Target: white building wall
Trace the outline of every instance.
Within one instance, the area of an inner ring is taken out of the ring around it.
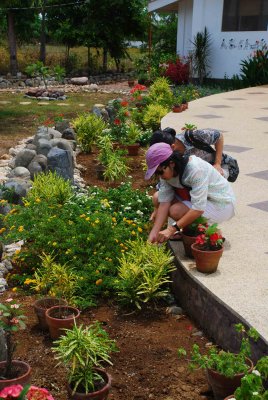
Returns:
[[[191,41],[197,32],[203,31],[206,25],[208,31],[211,35],[211,61],[210,76],[213,78],[222,78],[226,77],[230,78],[235,74],[239,74],[241,61],[245,59],[255,50],[261,47],[263,43],[268,44],[268,31],[221,32],[223,7],[223,0],[180,0],[179,5],[178,32],[177,41],[177,52],[181,55],[186,57],[191,47]]]

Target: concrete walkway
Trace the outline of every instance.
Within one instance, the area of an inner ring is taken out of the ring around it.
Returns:
[[[180,132],[182,126],[186,123],[194,123],[199,128],[217,128],[223,133],[225,142],[224,151],[238,160],[240,170],[240,174],[236,182],[232,184],[237,198],[236,216],[230,221],[220,225],[226,240],[225,250],[216,273],[207,276],[195,270],[195,263],[184,256],[181,243],[177,243],[173,247],[185,271],[190,274],[193,280],[206,288],[217,299],[250,325],[256,328],[262,336],[264,340],[268,342],[268,86],[261,86],[209,96],[189,103],[189,109],[181,113],[168,113],[162,121],[162,128],[169,126]]]

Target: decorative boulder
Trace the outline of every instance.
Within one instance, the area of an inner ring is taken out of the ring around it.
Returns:
[[[22,197],[25,197],[27,193],[31,186],[31,184],[29,181],[19,178],[12,178],[5,182],[4,187],[5,187],[14,191],[14,200],[13,198],[14,203],[18,204],[22,202],[21,201]]]
[[[64,119],[64,120],[57,122],[56,122],[55,126],[55,130],[56,130],[62,134],[64,130],[70,127],[70,125],[69,120]]]
[[[37,175],[39,173],[43,172],[43,170],[41,166],[38,162],[34,161],[33,161],[29,164],[28,168],[30,173],[30,178],[33,180],[36,174]]]
[[[51,140],[41,139],[39,139],[37,143],[37,150],[38,154],[43,154],[41,155],[47,156],[52,147]]]
[[[74,77],[76,78],[71,78],[70,83],[76,85],[87,85],[88,83],[88,77]]]
[[[56,147],[53,147],[49,152],[47,156],[48,164],[48,169],[56,173],[66,179],[73,181],[73,171],[74,173],[73,167],[72,156],[69,151]]]
[[[62,134],[62,138],[68,140],[76,140],[76,134],[73,128],[68,128],[64,130]]]
[[[19,166],[15,168],[10,172],[9,177],[16,178],[26,179],[30,179],[30,173],[28,169],[24,167],[19,167]]]
[[[36,154],[36,151],[34,150],[29,149],[25,148],[18,153],[15,160],[15,166],[18,167],[27,167]]]

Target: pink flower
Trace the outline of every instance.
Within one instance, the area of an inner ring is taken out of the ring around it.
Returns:
[[[50,394],[47,389],[43,388],[40,388],[35,386],[31,386],[27,394],[27,400],[54,400],[52,396]]]
[[[15,398],[19,397],[20,394],[23,388],[21,385],[11,385],[13,386],[9,386],[0,391],[0,397],[6,399],[7,397],[7,399],[11,397],[11,398]]]
[[[195,243],[200,244],[198,245],[203,245],[205,242],[205,235],[203,234],[198,236],[197,235]]]
[[[14,300],[12,298],[8,298],[7,300],[6,298],[6,302],[12,302]]]
[[[11,319],[10,322],[15,325],[16,324],[20,321],[18,319],[14,317],[14,318]]]

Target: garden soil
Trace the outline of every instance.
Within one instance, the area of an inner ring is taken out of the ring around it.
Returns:
[[[114,304],[108,303],[82,312],[81,323],[88,325],[96,320],[100,321],[103,327],[116,342],[119,351],[111,356],[113,365],[105,367],[112,377],[112,388],[109,396],[109,400],[146,400],[150,399],[173,400],[184,400],[213,399],[207,386],[204,371],[189,372],[187,361],[177,359],[177,347],[183,347],[189,351],[194,343],[200,345],[201,350],[205,352],[207,348],[208,340],[186,315],[174,316],[167,312],[168,308],[162,307],[137,313],[127,314]],[[58,366],[51,349],[53,344],[48,333],[39,330],[33,307],[34,297],[21,294],[5,292],[1,298],[1,302],[10,295],[23,305],[24,312],[27,317],[27,329],[16,334],[17,341],[16,358],[28,362],[32,369],[32,385],[48,388],[55,400],[67,400],[66,381],[66,372],[63,366]]]
[[[116,340],[119,352],[112,354],[113,365],[106,367],[112,378],[112,389],[109,396],[109,400],[184,400],[213,399],[206,382],[205,372],[201,370],[189,372],[187,360],[179,360],[177,356],[177,349],[182,346],[189,352],[195,342],[200,346],[202,352],[206,352],[209,344],[209,339],[205,337],[200,329],[185,315],[171,315],[167,305],[137,313],[126,313],[113,303],[108,302],[97,307],[82,311],[81,322],[87,325],[96,320],[100,321],[110,337]],[[32,385],[48,388],[55,400],[67,400],[66,381],[66,372],[62,366],[58,366],[51,349],[53,344],[48,334],[39,330],[33,308],[34,296],[27,296],[21,293],[9,290],[1,296],[0,301],[12,296],[22,304],[28,319],[26,330],[16,333],[17,344],[16,351],[16,358],[28,362],[32,369]],[[83,178],[88,185],[95,185],[105,187],[110,186],[105,182],[98,180],[95,171],[97,152],[93,151],[91,155],[80,153],[77,157],[77,164],[81,165]],[[129,158],[130,174],[133,179],[133,187],[141,189],[149,188],[148,184],[144,179],[144,151],[141,147],[139,156]]]

